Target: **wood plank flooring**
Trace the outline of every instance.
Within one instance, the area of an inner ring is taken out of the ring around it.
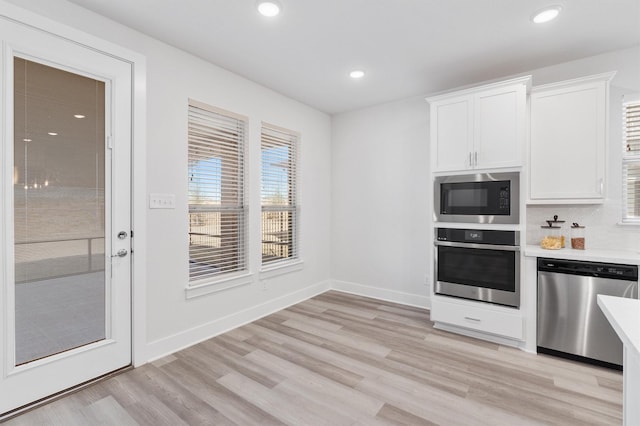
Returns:
[[[420,425],[517,425],[552,424],[563,425],[622,424],[622,375],[618,372],[542,355],[527,354],[519,350],[440,331],[433,328],[428,311],[333,291],[331,291],[142,367],[123,373],[8,421],[6,425],[79,425],[102,424],[125,425]]]

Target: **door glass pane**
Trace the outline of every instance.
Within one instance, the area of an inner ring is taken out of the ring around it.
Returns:
[[[14,58],[14,214],[16,366],[97,341],[105,338],[105,83],[96,80],[20,58]]]

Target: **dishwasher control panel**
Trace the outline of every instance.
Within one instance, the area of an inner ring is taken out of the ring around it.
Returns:
[[[589,276],[607,278],[611,278],[634,281],[638,281],[638,267],[634,265],[615,264],[594,262],[539,258],[538,261],[538,270],[576,275]]]

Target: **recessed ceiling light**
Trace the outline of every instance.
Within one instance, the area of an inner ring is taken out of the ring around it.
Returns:
[[[349,73],[349,76],[354,79],[359,79],[365,76],[365,72],[361,70],[354,70]]]
[[[276,1],[259,1],[257,7],[260,14],[267,17],[273,17],[279,14],[282,8],[281,4]]]
[[[85,115],[79,114],[75,114],[74,117],[78,119],[82,119],[85,118]]]
[[[56,136],[59,134],[55,132],[48,132],[48,135],[52,136]]]
[[[543,23],[548,22],[556,18],[559,14],[562,9],[562,7],[558,5],[550,6],[543,9],[535,13],[531,18],[534,23]]]
[[[26,142],[30,142],[33,140],[29,138],[24,138],[23,141]]]

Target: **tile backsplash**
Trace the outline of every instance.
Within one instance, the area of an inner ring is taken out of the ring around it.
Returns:
[[[599,249],[640,251],[640,226],[625,226],[619,225],[621,214],[621,206],[610,203],[599,205],[561,205],[527,206],[527,221],[526,244],[540,244],[542,234],[540,226],[546,225],[546,220],[552,220],[554,215],[558,215],[558,220],[564,220],[565,235],[569,238],[571,223],[576,222],[585,227],[586,249]]]

